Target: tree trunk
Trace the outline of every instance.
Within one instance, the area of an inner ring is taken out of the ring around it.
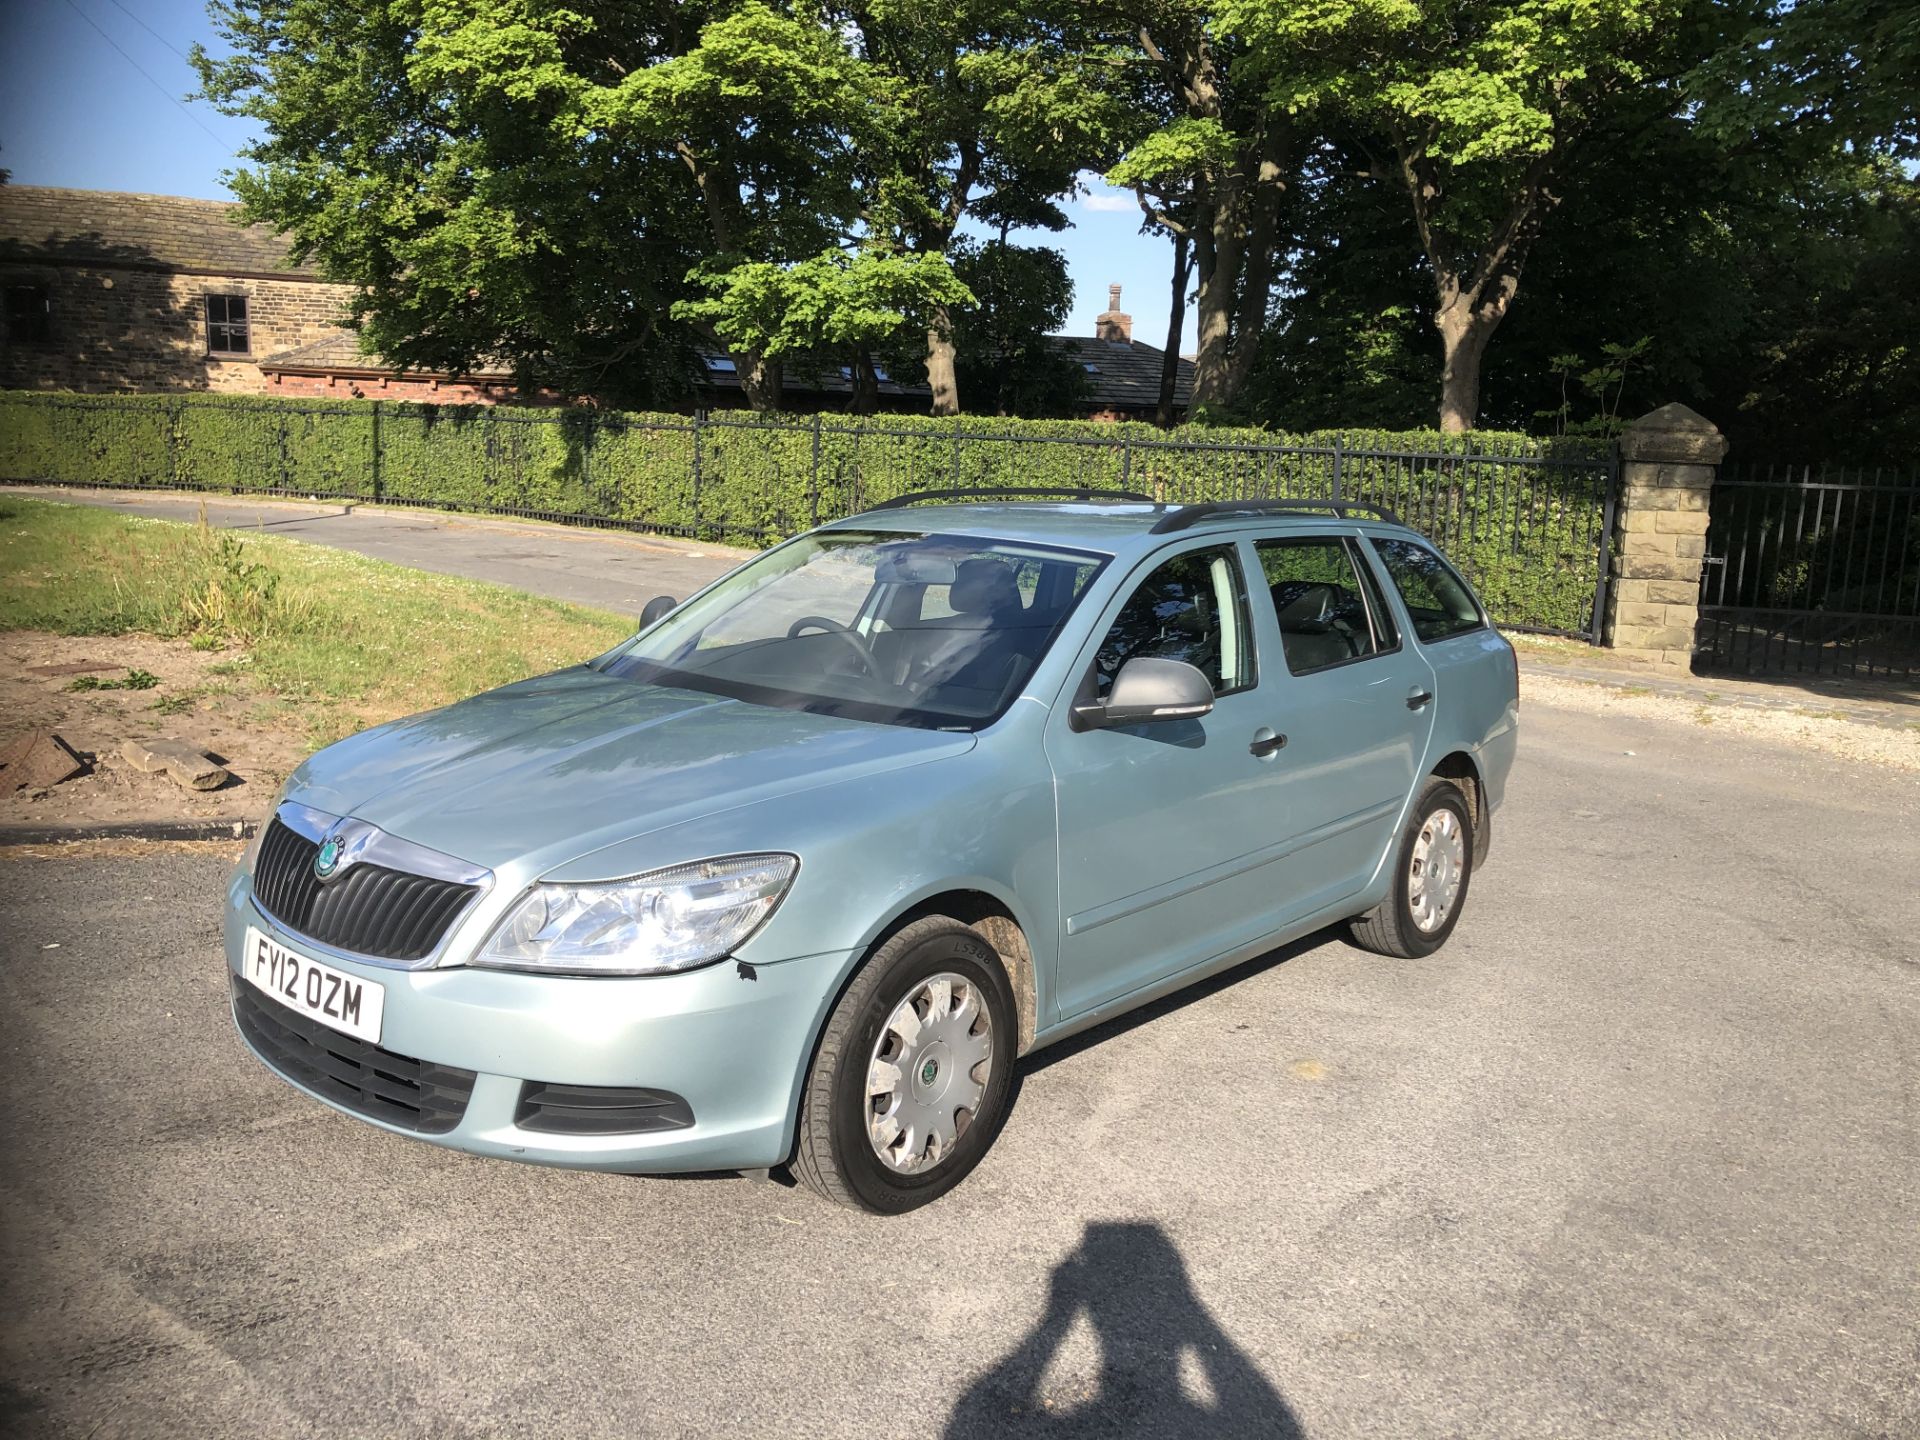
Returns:
[[[934,308],[933,322],[927,333],[928,352],[926,365],[928,381],[932,394],[930,413],[937,416],[957,415],[961,410],[955,368],[955,348],[948,309],[944,304]]]
[[[743,348],[730,351],[742,391],[751,409],[763,412],[781,409],[783,381],[782,368],[777,361],[770,361],[758,351]]]
[[[863,347],[854,351],[851,367],[851,390],[849,412],[856,415],[871,415],[877,410],[878,390],[878,379],[870,352]]]
[[[1456,273],[1444,273],[1438,277],[1438,303],[1433,322],[1442,339],[1443,363],[1439,426],[1445,433],[1464,433],[1475,428],[1479,418],[1482,363],[1491,338],[1503,320],[1518,289],[1518,274],[1512,271],[1496,271],[1468,289],[1463,287]]]
[[[1486,350],[1503,312],[1489,313],[1488,307],[1475,307],[1463,299],[1437,312],[1433,321],[1442,339],[1443,363],[1439,420],[1443,433],[1464,433],[1473,429],[1479,417],[1481,369]]]
[[[1229,350],[1235,301],[1235,285],[1240,266],[1240,238],[1233,196],[1216,196],[1211,204],[1200,207],[1202,223],[1198,240],[1200,278],[1196,296],[1198,315],[1196,371],[1193,398],[1194,407],[1225,405],[1229,399]]]
[[[1238,398],[1251,374],[1266,322],[1275,269],[1276,239],[1288,175],[1284,165],[1292,136],[1284,121],[1264,121],[1257,156],[1250,167],[1254,178],[1244,193],[1245,221],[1242,248],[1245,257],[1230,346],[1224,401],[1229,404]]]
[[[1442,340],[1443,364],[1439,421],[1443,433],[1470,432],[1479,420],[1482,364],[1489,342],[1511,307],[1525,262],[1544,215],[1557,201],[1544,190],[1558,148],[1536,156],[1511,200],[1505,217],[1493,228],[1470,267],[1459,267],[1449,255],[1452,248],[1433,222],[1432,206],[1441,191],[1424,150],[1402,146],[1398,151],[1397,176],[1410,203],[1412,216],[1433,277],[1437,302],[1433,322]]]
[[[1240,204],[1244,178],[1238,165],[1207,166],[1195,184],[1193,228],[1198,285],[1196,289],[1197,325],[1195,382],[1192,403],[1195,408],[1225,404],[1229,396],[1228,364],[1234,306],[1241,259]],[[1191,117],[1219,122],[1224,118],[1225,98],[1217,60],[1203,25],[1182,25],[1172,57],[1153,47],[1145,29],[1141,33],[1151,55],[1172,67],[1178,78],[1180,104]]]
[[[1171,283],[1171,302],[1156,414],[1156,424],[1163,429],[1172,427],[1179,362],[1179,348],[1183,332],[1187,291],[1192,271],[1192,255],[1189,237],[1185,233],[1174,236],[1174,261]]]

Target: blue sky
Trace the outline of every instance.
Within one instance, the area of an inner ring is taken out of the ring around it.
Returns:
[[[202,0],[0,0],[0,53],[8,57],[6,86],[0,86],[0,163],[17,183],[227,198],[222,179],[250,128],[186,97],[197,81],[184,56],[194,42],[214,43]],[[1135,317],[1135,337],[1158,346],[1164,339],[1168,312],[1169,241],[1139,234],[1139,211],[1130,195],[1109,190],[1089,173],[1092,193],[1077,195],[1067,207],[1074,226],[1058,236],[1032,232],[1015,238],[1059,248],[1067,258],[1076,293],[1067,332],[1089,336],[1112,282],[1123,285],[1123,308]]]

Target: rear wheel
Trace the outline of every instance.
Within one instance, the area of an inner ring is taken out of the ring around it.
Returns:
[[[932,916],[910,923],[883,942],[862,966],[830,1016],[803,1093],[793,1168],[797,1178],[827,1199],[876,1213],[902,1213],[930,1202],[952,1188],[977,1165],[996,1136],[1008,1109],[1017,1036],[1012,993],[998,955],[978,932],[946,916]]]
[[[1471,809],[1463,792],[1452,781],[1432,776],[1420,793],[1397,845],[1393,886],[1383,903],[1351,923],[1352,939],[1363,948],[1398,958],[1419,958],[1436,952],[1451,934],[1465,903],[1471,876],[1474,842]]]

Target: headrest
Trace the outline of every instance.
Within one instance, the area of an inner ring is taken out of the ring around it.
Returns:
[[[1334,593],[1331,587],[1321,584],[1291,582],[1299,587],[1290,598],[1282,599],[1283,586],[1275,586],[1274,590],[1279,626],[1284,630],[1324,624],[1331,619]]]
[[[993,558],[982,557],[963,561],[956,568],[956,575],[949,592],[949,604],[956,613],[976,615],[991,615],[1010,607],[1018,608],[1020,602],[1018,588],[1013,570],[1006,562]]]

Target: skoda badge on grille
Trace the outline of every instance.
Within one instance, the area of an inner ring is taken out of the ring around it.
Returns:
[[[315,876],[323,881],[330,878],[338,868],[343,846],[342,840],[337,836],[330,836],[322,844],[315,856],[313,867]]]

